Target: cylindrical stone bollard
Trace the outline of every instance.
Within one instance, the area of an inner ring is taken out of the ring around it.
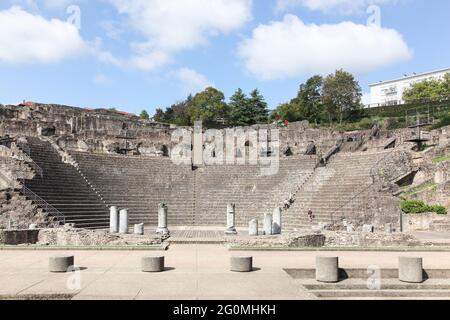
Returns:
[[[422,283],[424,279],[423,278],[423,259],[414,257],[399,257],[399,280],[403,282],[412,283]]]
[[[160,205],[159,203],[158,214],[158,225],[157,234],[164,235],[169,235],[168,224],[168,208],[166,204],[162,203]]]
[[[234,272],[249,272],[253,271],[253,257],[249,256],[242,256],[240,257],[231,257],[230,262],[230,270]]]
[[[235,221],[235,205],[233,204],[228,204],[227,207],[227,217],[226,215],[227,223],[227,228],[225,232],[227,234],[236,234]]]
[[[249,222],[249,236],[258,236],[258,220],[254,219]]]
[[[265,235],[272,235],[272,229],[273,219],[272,214],[267,214],[267,212],[264,216],[264,229]]]
[[[55,273],[63,273],[67,272],[70,268],[74,266],[74,256],[62,255],[60,256],[53,256],[49,258],[49,271]]]
[[[134,234],[137,235],[144,235],[144,224],[142,223],[140,224],[135,224],[134,227]]]
[[[112,206],[111,208],[110,206],[110,233],[118,233],[119,231],[119,214],[118,209],[116,206]]]
[[[163,272],[164,270],[165,259],[164,256],[145,256],[147,257],[143,257],[141,262],[142,268],[142,272]]]
[[[339,281],[339,268],[338,257],[316,257],[316,281],[327,283],[335,283]]]
[[[126,234],[129,232],[128,223],[128,209],[122,209],[121,211],[120,209],[119,220],[119,233],[122,234]]]
[[[281,234],[282,228],[282,212],[281,208],[276,208],[275,210],[274,208],[273,215],[272,234],[277,235],[277,234]]]

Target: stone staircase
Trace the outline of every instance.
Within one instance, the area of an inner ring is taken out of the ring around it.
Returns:
[[[320,222],[325,223],[330,223],[339,221],[343,218],[350,217],[357,214],[361,214],[360,209],[365,204],[365,197],[369,191],[373,183],[371,175],[372,168],[382,159],[389,155],[389,151],[369,153],[340,153],[334,156],[327,166],[318,168],[315,173],[305,184],[295,196],[295,203],[284,213],[285,227],[292,230],[308,229]],[[315,216],[313,223],[309,222],[307,213],[310,208]]]
[[[288,197],[290,192],[295,192],[313,173],[316,161],[316,157],[300,156],[280,159],[280,167],[277,174],[270,176],[262,176],[260,166],[205,166],[192,170],[191,166],[176,166],[169,158],[151,158],[109,155],[100,155],[78,152],[71,152],[72,156],[78,164],[81,172],[103,196],[107,204],[129,209],[131,223],[143,222],[152,225],[157,225],[157,210],[159,202],[165,202],[169,208],[169,225],[176,226],[226,226],[226,208],[228,203],[236,203],[236,226],[247,226],[250,219],[257,218],[262,219],[264,212],[270,212]]]
[[[27,140],[27,146],[30,152],[30,156],[33,160],[42,170],[42,177],[37,175],[31,180],[25,180],[25,190],[29,190],[45,202],[36,204],[44,208],[49,205],[52,209],[54,208],[65,217],[65,223],[75,223],[77,227],[84,228],[101,228],[109,225],[109,216],[107,206],[92,189],[78,172],[76,168],[69,164],[63,163],[59,155],[49,142],[44,142],[37,138],[29,137]],[[30,193],[26,193],[28,199]]]

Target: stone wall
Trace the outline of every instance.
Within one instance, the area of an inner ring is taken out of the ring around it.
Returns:
[[[5,245],[11,245],[32,244],[36,244],[38,240],[38,236],[39,230],[0,230],[0,244]]]

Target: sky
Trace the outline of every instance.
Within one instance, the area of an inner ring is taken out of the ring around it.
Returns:
[[[450,67],[450,18],[450,0],[175,0],[0,0],[0,104],[17,104],[24,100],[45,103],[54,103],[89,108],[114,108],[135,113],[145,109],[152,115],[157,108],[165,108],[211,85],[223,91],[227,99],[239,88],[249,93],[254,87],[259,89],[272,109],[296,96],[299,86],[314,74],[327,75],[341,68],[353,73],[364,91],[364,101],[368,102],[369,84],[400,77],[405,74],[419,73]]]

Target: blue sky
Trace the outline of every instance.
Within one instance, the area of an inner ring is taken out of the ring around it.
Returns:
[[[0,104],[18,103],[24,100],[95,108],[110,107],[137,113],[146,108],[152,114],[157,107],[166,107],[211,84],[222,90],[227,98],[239,87],[248,92],[254,88],[259,88],[272,108],[295,97],[300,84],[313,74],[328,74],[341,67],[354,73],[366,94],[370,83],[399,77],[403,75],[449,67],[450,37],[450,1],[444,0],[157,0],[0,0]]]

